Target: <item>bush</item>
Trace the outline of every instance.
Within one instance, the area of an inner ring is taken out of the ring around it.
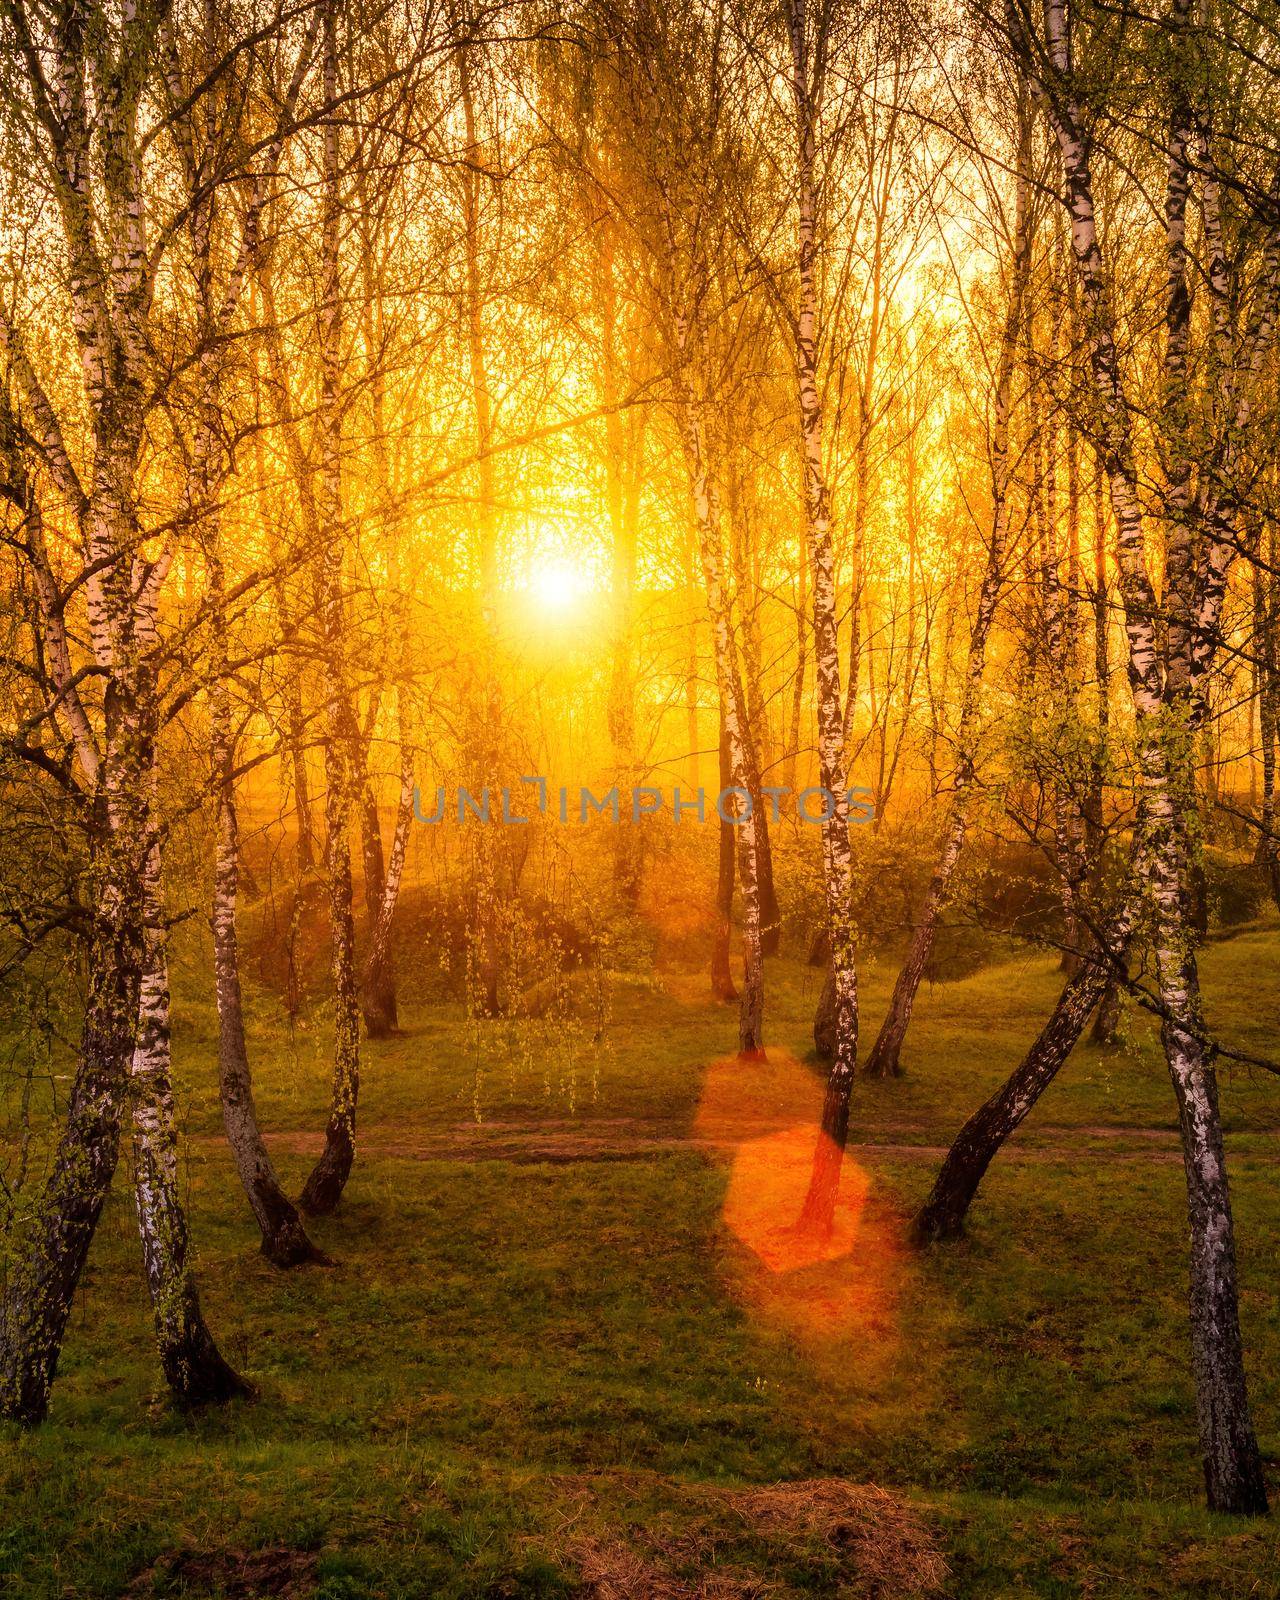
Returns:
[[[994,958],[998,944],[997,936],[977,926],[945,921],[937,926],[933,947],[923,975],[929,983],[941,983],[958,981],[980,970]]]
[[[1252,921],[1260,914],[1268,898],[1269,888],[1265,869],[1251,862],[1242,861],[1215,850],[1205,850],[1203,857],[1204,884],[1210,922],[1224,928],[1237,927]]]

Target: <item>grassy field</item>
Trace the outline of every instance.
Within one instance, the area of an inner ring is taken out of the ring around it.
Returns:
[[[212,1328],[261,1393],[225,1414],[181,1419],[159,1393],[127,1185],[119,1182],[90,1262],[46,1427],[0,1439],[0,1594],[19,1595],[617,1596],[941,1595],[1268,1596],[1280,1594],[1278,1524],[1230,1524],[1202,1513],[1184,1312],[1185,1210],[1169,1087],[1143,1024],[1123,1051],[1081,1049],[984,1187],[964,1244],[915,1257],[898,1242],[960,1120],[1009,1069],[1039,1025],[1061,980],[1045,957],[1013,958],[923,994],[901,1082],[858,1088],[840,1229],[821,1260],[792,1233],[821,1083],[806,1053],[816,974],[784,959],[770,964],[767,1068],[726,1061],[735,1019],[706,999],[701,973],[618,979],[604,1041],[547,1035],[527,1050],[478,1041],[455,1007],[406,1007],[404,1037],[366,1049],[361,1155],[339,1213],[313,1230],[338,1266],[282,1276],[264,1264],[218,1128],[212,1010],[179,995],[175,1034],[202,1291]],[[1224,1078],[1255,1418],[1269,1459],[1280,1459],[1280,1084],[1240,1071]],[[323,1022],[291,1036],[266,998],[255,1001],[253,1037],[261,1114],[288,1182],[300,1185],[324,1121],[326,1070]],[[1276,1051],[1280,934],[1263,929],[1212,945],[1204,956],[1212,1023],[1243,1050]],[[893,972],[869,973],[864,1011],[874,1027]]]

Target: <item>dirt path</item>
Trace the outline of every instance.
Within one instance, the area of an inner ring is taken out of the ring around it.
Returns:
[[[532,1122],[467,1122],[416,1129],[411,1126],[370,1124],[360,1131],[361,1153],[385,1159],[471,1163],[499,1161],[522,1165],[631,1161],[691,1150],[721,1155],[780,1132],[777,1119],[743,1121],[717,1127],[713,1132],[681,1131],[670,1125],[623,1119],[547,1120]],[[1092,1125],[1043,1125],[1009,1143],[1001,1159],[1037,1163],[1087,1161],[1176,1163],[1182,1160],[1177,1131],[1136,1126]],[[892,1137],[851,1143],[848,1150],[861,1156],[936,1163],[947,1153],[947,1145],[922,1140],[940,1131],[930,1124],[896,1123],[881,1130]],[[303,1155],[317,1154],[323,1141],[320,1130],[286,1130],[265,1134],[272,1149]],[[220,1136],[206,1135],[194,1140],[198,1144],[220,1144]],[[1276,1137],[1280,1130],[1257,1130],[1250,1137]]]

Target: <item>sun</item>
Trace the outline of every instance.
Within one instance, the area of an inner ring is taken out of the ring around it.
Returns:
[[[543,563],[532,576],[531,587],[541,607],[548,612],[563,613],[574,607],[583,597],[589,586],[583,574],[564,561],[553,560]]]

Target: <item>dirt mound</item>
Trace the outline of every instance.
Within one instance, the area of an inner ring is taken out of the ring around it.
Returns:
[[[852,1484],[840,1479],[815,1479],[726,1494],[740,1514],[756,1528],[820,1538],[852,1568],[850,1594],[884,1597],[933,1594],[940,1589],[948,1571],[922,1518],[904,1502],[876,1486]]]
[[[571,1552],[580,1570],[587,1594],[594,1600],[763,1600],[779,1592],[775,1586],[755,1576],[723,1571],[689,1579],[676,1576],[673,1568],[686,1568],[699,1558],[694,1539],[665,1540],[662,1550],[643,1554],[621,1539],[606,1540],[589,1538],[581,1540]]]
[[[251,1551],[234,1550],[212,1551],[184,1550],[165,1555],[135,1577],[124,1592],[126,1600],[145,1600],[149,1597],[173,1594],[217,1594],[225,1600],[261,1600],[265,1597],[298,1600],[315,1592],[317,1561],[316,1553],[285,1547],[266,1547]]]
[[[947,1567],[923,1518],[903,1501],[882,1489],[835,1479],[816,1479],[738,1490],[707,1486],[679,1486],[678,1497],[693,1516],[680,1533],[659,1532],[657,1526],[598,1529],[580,1536],[566,1553],[579,1569],[586,1594],[594,1600],[767,1600],[796,1592],[778,1576],[807,1559],[820,1561],[843,1600],[909,1600],[938,1594],[947,1576]]]

